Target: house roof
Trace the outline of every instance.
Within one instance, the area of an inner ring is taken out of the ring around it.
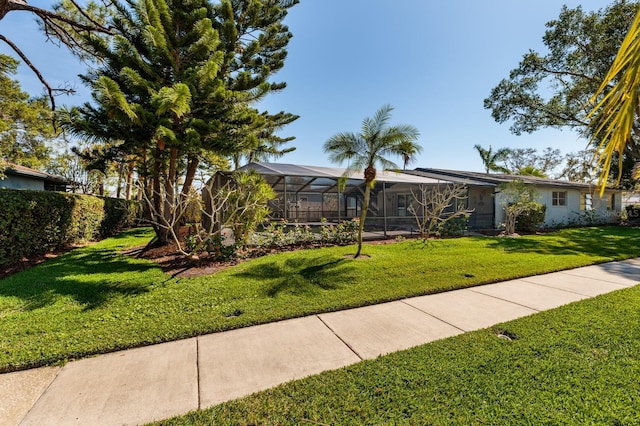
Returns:
[[[253,162],[240,168],[240,170],[254,170],[263,175],[288,176],[312,177],[319,178],[340,179],[345,177],[346,168],[339,168],[299,165],[280,163],[265,163]],[[385,170],[382,171],[378,170],[376,177],[377,182],[396,183],[427,184],[451,183],[451,181],[442,177],[430,177]],[[359,181],[364,180],[363,173],[355,172],[347,176],[348,180]]]
[[[57,176],[44,172],[33,169],[23,166],[11,163],[10,162],[4,172],[9,175],[26,176],[54,184],[65,185],[69,184],[69,181],[61,177]]]
[[[529,176],[505,174],[494,174],[475,172],[427,168],[418,168],[412,171],[406,171],[409,173],[432,178],[439,177],[449,179],[457,183],[462,183],[471,186],[491,186],[493,187],[516,180],[521,180],[525,183],[540,186],[545,186],[565,188],[577,188],[584,189],[593,188],[593,184],[578,182],[574,182]]]

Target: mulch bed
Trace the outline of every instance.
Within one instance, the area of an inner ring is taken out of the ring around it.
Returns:
[[[210,258],[207,254],[198,257],[188,258],[179,253],[175,244],[159,246],[150,245],[135,247],[120,253],[129,256],[150,260],[156,262],[164,272],[175,277],[192,277],[212,274],[218,272],[238,263],[246,259],[236,259],[229,261],[222,261]]]

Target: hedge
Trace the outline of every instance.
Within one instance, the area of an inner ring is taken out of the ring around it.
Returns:
[[[30,256],[61,249],[71,244],[80,243],[106,237],[114,234],[123,228],[134,224],[140,213],[139,203],[120,199],[102,198],[94,196],[45,191],[0,189],[0,264],[9,263]]]

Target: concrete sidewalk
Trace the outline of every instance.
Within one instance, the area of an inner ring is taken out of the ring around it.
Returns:
[[[63,367],[47,367],[0,375],[0,425],[129,425],[145,423],[204,408],[293,380],[439,339],[474,330],[601,294],[636,285],[640,280],[640,259],[633,259],[414,298],[355,309],[311,316],[113,353],[68,363]]]

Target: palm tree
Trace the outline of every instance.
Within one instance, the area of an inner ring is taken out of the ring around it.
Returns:
[[[363,119],[361,133],[344,132],[336,134],[326,141],[323,147],[324,151],[329,154],[330,161],[340,164],[347,160],[349,164],[344,176],[348,176],[354,172],[364,170],[365,186],[364,200],[360,218],[358,234],[358,248],[354,258],[359,257],[362,247],[362,232],[369,204],[371,190],[375,182],[377,165],[385,169],[398,167],[385,157],[389,155],[399,155],[420,152],[421,147],[415,143],[419,136],[419,131],[411,125],[402,125],[388,126],[388,122],[391,117],[392,106],[386,105],[377,111],[374,117]]]
[[[510,154],[511,150],[507,148],[501,148],[494,152],[493,151],[490,145],[488,150],[483,148],[477,144],[473,146],[479,154],[484,165],[487,174],[493,171],[504,173],[509,173],[510,171],[505,167],[498,164],[498,162],[505,161],[509,154]]]
[[[542,178],[546,178],[548,177],[544,172],[543,170],[539,169],[532,165],[527,165],[520,168],[516,171],[514,173],[515,175],[524,176],[529,176]]]
[[[589,125],[592,132],[592,142],[600,138],[598,149],[594,158],[598,165],[602,166],[598,182],[602,194],[608,179],[613,160],[616,155],[620,158],[619,164],[618,183],[622,174],[623,161],[621,160],[625,151],[629,152],[634,156],[636,161],[640,159],[640,145],[638,141],[638,136],[633,134],[633,129],[640,106],[640,9],[621,45],[609,71],[598,90],[590,100],[595,105],[587,117],[590,121]]]
[[[422,147],[416,144],[409,140],[399,143],[400,154],[403,160],[403,170],[406,170],[407,165],[415,161],[416,155],[422,152]]]

